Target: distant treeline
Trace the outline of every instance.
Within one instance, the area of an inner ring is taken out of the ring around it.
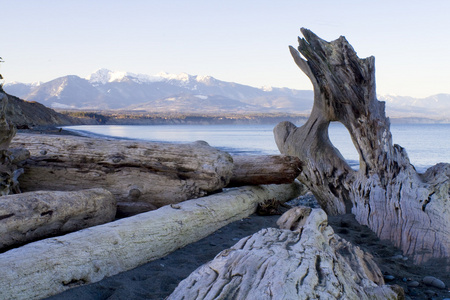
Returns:
[[[304,123],[308,117],[307,115],[302,115],[283,113],[260,113],[238,114],[226,114],[222,115],[216,114],[193,114],[171,113],[128,112],[124,111],[119,112],[115,111],[77,111],[71,110],[69,111],[59,111],[60,113],[82,120],[82,122],[88,124],[111,125],[144,125],[181,124],[256,124],[275,124],[282,121],[290,121],[297,124]]]

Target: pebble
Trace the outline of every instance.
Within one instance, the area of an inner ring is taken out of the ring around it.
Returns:
[[[445,283],[440,280],[432,276],[427,276],[423,278],[423,280],[424,284],[438,288],[443,289],[445,288]]]
[[[421,284],[417,281],[410,281],[412,282],[408,282],[407,286],[410,287],[417,287]]]
[[[395,279],[396,278],[392,275],[384,275],[384,279],[388,281],[391,281]]]

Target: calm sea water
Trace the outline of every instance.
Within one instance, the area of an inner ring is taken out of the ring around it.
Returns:
[[[87,136],[98,136],[166,142],[183,143],[201,140],[208,142],[212,146],[234,154],[279,154],[272,133],[274,125],[151,125],[147,126],[115,125],[85,125],[63,127],[68,130],[76,131]],[[411,162],[419,172],[423,172],[429,167],[440,162],[450,162],[450,124],[391,124],[391,131],[393,138],[393,142],[400,145],[406,149]],[[334,145],[348,161],[353,168],[357,169],[359,157],[352,143],[348,131],[341,123],[331,123],[329,130],[329,136]]]

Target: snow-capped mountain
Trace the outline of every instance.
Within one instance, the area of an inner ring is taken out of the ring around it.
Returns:
[[[105,69],[101,69],[85,78],[72,75],[61,77],[37,86],[28,86],[16,83],[4,85],[6,91],[28,101],[36,101],[53,108],[94,109],[100,110],[109,109],[125,109],[144,110],[156,112],[176,111],[181,112],[209,112],[222,111],[235,112],[239,111],[256,112],[282,111],[287,112],[309,113],[312,106],[312,91],[304,91],[282,88],[261,89],[230,82],[221,81],[209,76],[201,76],[185,74],[172,74],[162,73],[153,76],[123,72],[113,72]]]
[[[222,81],[209,76],[190,75],[185,73],[179,74],[160,73],[156,75],[137,74],[101,69],[85,78],[72,75],[61,77],[48,82],[35,84],[9,83],[4,86],[5,91],[28,101],[37,101],[51,108],[104,110],[108,109],[137,110],[153,112],[204,113],[249,113],[284,112],[308,114],[312,108],[313,98],[313,92],[308,90],[297,90],[285,88],[264,87],[257,88],[236,83]],[[391,117],[400,117],[436,119],[450,121],[450,94],[439,94],[421,99],[402,96],[378,96],[379,101],[385,101],[387,115]]]

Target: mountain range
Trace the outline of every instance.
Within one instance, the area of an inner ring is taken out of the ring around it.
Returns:
[[[86,78],[70,75],[57,78],[48,82],[36,84],[14,83],[5,84],[4,89],[8,93],[29,101],[35,101],[55,109],[104,110],[121,110],[144,111],[158,113],[164,112],[216,114],[225,113],[269,113],[278,112],[304,114],[310,114],[313,102],[313,91],[271,87],[258,88],[231,82],[222,81],[209,76],[199,76],[182,73],[178,75],[163,73],[154,76],[112,71],[105,69],[100,69]],[[378,96],[379,100],[386,102],[386,111],[388,116],[406,118],[410,117],[417,118],[436,119],[450,121],[450,94],[439,94],[429,97],[420,99],[411,97],[393,96]]]

